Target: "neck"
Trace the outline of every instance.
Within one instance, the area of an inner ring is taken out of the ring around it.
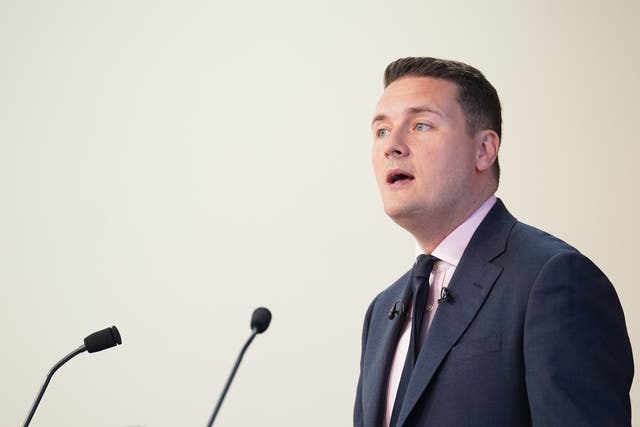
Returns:
[[[439,213],[435,212],[415,217],[401,223],[397,221],[401,226],[411,233],[425,254],[431,254],[436,247],[454,230],[468,219],[493,193],[493,191],[488,193],[481,193],[476,197],[471,199],[463,206],[457,206],[448,208]]]

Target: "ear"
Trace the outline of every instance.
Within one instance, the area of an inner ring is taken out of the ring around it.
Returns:
[[[481,130],[476,135],[477,150],[476,159],[476,170],[479,172],[483,172],[491,168],[497,158],[500,144],[500,138],[496,132],[492,130]]]

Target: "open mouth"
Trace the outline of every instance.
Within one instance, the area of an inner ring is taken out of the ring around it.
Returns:
[[[399,182],[404,182],[413,180],[415,178],[410,174],[403,170],[398,169],[394,169],[387,173],[387,183],[392,184]]]

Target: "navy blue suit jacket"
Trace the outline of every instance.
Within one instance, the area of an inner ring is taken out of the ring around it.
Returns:
[[[474,234],[459,263],[449,285],[453,299],[439,306],[417,361],[399,415],[398,426],[453,427],[630,426],[631,411],[629,393],[633,375],[633,361],[622,309],[614,289],[603,273],[589,260],[574,248],[546,233],[517,221],[498,200]],[[406,300],[409,276],[408,272],[373,300],[366,314],[363,329],[360,375],[354,412],[354,426],[359,427],[377,427],[382,425],[389,372],[403,320],[400,316],[390,321],[388,314],[395,301]]]

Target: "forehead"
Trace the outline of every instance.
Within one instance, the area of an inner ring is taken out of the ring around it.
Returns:
[[[458,88],[456,84],[447,80],[428,77],[407,76],[399,79],[387,86],[380,99],[376,107],[376,115],[382,114],[387,115],[400,114],[413,108],[427,106],[442,113],[447,116],[453,114],[460,108],[457,100],[458,94]]]

